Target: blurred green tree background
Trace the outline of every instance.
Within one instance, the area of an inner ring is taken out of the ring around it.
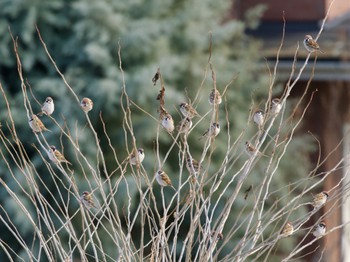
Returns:
[[[252,104],[263,107],[267,97],[269,84],[269,73],[260,71],[258,63],[261,59],[260,42],[244,34],[248,26],[256,26],[263,8],[259,7],[249,13],[246,21],[230,20],[231,1],[225,0],[212,1],[208,0],[133,0],[129,1],[93,0],[17,1],[5,0],[0,2],[0,80],[8,96],[16,126],[20,130],[19,135],[32,161],[49,189],[40,188],[49,200],[58,194],[54,192],[52,196],[48,193],[55,183],[46,174],[41,158],[32,147],[36,140],[28,125],[9,28],[18,41],[23,67],[24,76],[28,81],[36,98],[41,102],[48,96],[54,97],[56,108],[53,117],[61,124],[65,124],[72,130],[78,129],[81,149],[91,162],[96,162],[96,146],[91,132],[84,128],[86,121],[82,112],[48,58],[39,40],[35,26],[37,25],[46,44],[57,65],[80,98],[89,96],[94,102],[94,109],[89,115],[101,139],[109,173],[116,168],[114,157],[104,136],[100,117],[101,113],[120,162],[127,156],[126,147],[130,149],[131,144],[126,145],[122,124],[124,119],[120,107],[122,76],[119,69],[118,42],[121,48],[122,66],[125,73],[126,89],[130,99],[157,118],[159,83],[155,88],[151,80],[158,67],[160,67],[166,90],[166,104],[176,123],[181,119],[177,109],[180,102],[187,101],[186,93],[192,101],[203,80],[204,84],[195,103],[198,112],[203,116],[209,109],[208,96],[213,86],[210,70],[205,77],[205,70],[209,56],[210,36],[212,32],[212,48],[211,61],[216,74],[218,89],[222,92],[231,79],[235,79],[228,88],[225,97],[229,118],[231,139],[235,140],[242,131],[246,130],[245,136],[239,143],[243,144],[257,131],[255,126],[248,122]],[[145,148],[146,158],[143,164],[153,177],[156,157],[153,152],[157,122],[132,105],[132,118],[138,146]],[[303,153],[309,148],[300,148],[301,138],[292,142],[291,147],[285,158],[294,157],[293,163],[283,160],[273,184],[279,188],[295,181],[307,173],[308,166]],[[17,206],[8,195],[7,191],[0,187],[0,199],[2,217],[5,211],[28,242],[33,241],[32,228]],[[214,173],[221,165],[227,146],[227,126],[224,105],[220,107],[219,120],[222,125],[220,136],[216,140],[216,147],[209,170]],[[210,119],[209,114],[190,135],[191,154],[196,158],[200,158],[204,143],[197,140],[209,125]],[[3,160],[1,160],[0,178],[19,196],[25,194],[11,179]],[[165,166],[175,185],[178,168],[178,157],[175,149]],[[22,248],[4,226],[0,225],[3,241],[12,245],[12,249],[25,257]],[[249,185],[260,186],[265,166],[263,159],[249,177]],[[43,119],[46,126],[54,132],[44,135],[53,144],[60,145],[60,132],[49,119]],[[246,206],[247,213],[254,202],[253,198],[237,203],[227,224],[228,228],[237,221],[234,214]],[[161,153],[165,153],[173,140],[163,130],[160,135]],[[225,244],[221,258],[233,248],[241,236],[241,231]],[[1,121],[3,125],[9,120],[5,103],[1,101]],[[74,163],[74,154],[63,137],[66,158]],[[75,166],[74,175],[76,180],[86,184],[79,166]],[[288,194],[288,187],[284,188],[273,195],[274,199]],[[115,197],[121,208],[125,205],[122,191]],[[238,170],[246,157],[242,156],[231,171]],[[40,105],[31,97],[33,111],[40,111]],[[135,207],[137,207],[138,193],[135,188]],[[78,208],[78,203],[72,203],[72,210]],[[275,93],[279,94],[282,90],[276,86]],[[19,181],[24,180],[23,175],[17,175]],[[110,244],[109,250],[113,251],[113,243]],[[1,261],[6,258],[0,256]]]

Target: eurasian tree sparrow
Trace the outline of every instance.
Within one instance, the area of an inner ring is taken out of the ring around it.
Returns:
[[[88,112],[92,110],[93,106],[93,101],[89,98],[86,97],[82,99],[80,105],[83,111],[87,113]]]
[[[257,150],[257,149],[253,144],[248,141],[246,141],[245,144],[245,151],[248,156],[252,156]],[[261,153],[263,152],[258,151],[257,154],[257,155],[262,156],[269,157],[268,155]]]
[[[278,115],[280,111],[282,108],[282,106],[280,102],[281,102],[279,98],[274,98],[273,100],[272,98],[270,112],[273,116]]]
[[[137,151],[137,156],[139,156],[137,158],[135,154],[136,153],[132,152],[129,157],[130,161],[130,162],[132,165],[136,165],[139,160],[139,163],[143,163],[141,162],[143,161],[145,157],[144,150],[142,148],[138,148]],[[138,159],[137,161],[137,159],[138,158]]]
[[[318,238],[324,235],[326,231],[326,224],[323,222],[322,222],[315,226],[313,233],[312,231],[313,237],[314,235],[317,239]]]
[[[245,151],[248,156],[252,156],[256,151],[257,150],[253,144],[252,144],[248,141],[246,141],[245,144]]]
[[[214,122],[203,135],[203,136],[210,137],[216,137],[220,132],[220,124]]]
[[[55,146],[50,146],[50,148],[48,152],[49,159],[55,163],[56,164],[62,163],[64,162],[71,165],[71,163],[67,160],[65,158],[63,154],[57,150]]]
[[[173,132],[174,128],[175,128],[174,125],[174,121],[171,116],[170,114],[166,114],[168,115],[164,115],[162,120],[161,123],[164,128],[170,133]]]
[[[255,111],[253,115],[253,120],[259,127],[259,128],[263,125],[264,121],[264,112],[260,109],[256,111]]]
[[[212,106],[214,104],[218,105],[222,103],[222,98],[220,93],[217,89],[213,89],[210,94],[209,97],[209,102]]]
[[[322,192],[317,194],[316,194],[313,199],[313,205],[315,209],[319,208],[325,204],[329,196],[329,194],[325,191]]]
[[[88,193],[90,192],[84,191],[81,196],[80,199],[84,206],[88,209],[92,208],[96,208],[92,195],[92,194]]]
[[[199,173],[202,169],[202,166],[199,166],[198,160],[197,162],[196,160],[192,158],[192,161],[190,157],[188,157],[186,161],[186,167],[190,174],[194,174],[195,175]]]
[[[293,225],[289,222],[287,222],[283,228],[281,234],[282,236],[286,237],[292,235],[294,231],[294,229]]]
[[[172,187],[175,190],[177,190],[173,187],[172,182],[168,175],[162,170],[158,170],[155,175],[156,180],[159,184],[159,185],[163,187],[168,186]]]
[[[42,121],[35,115],[33,114],[29,120],[29,124],[33,132],[37,133],[39,132],[46,131],[50,131],[50,130],[46,128]]]
[[[305,35],[305,37],[303,43],[305,47],[308,51],[309,52],[320,51],[322,54],[323,52],[322,50],[321,52],[319,45],[318,44],[312,37],[313,36],[308,35]]]
[[[54,106],[54,102],[52,98],[51,97],[47,97],[45,100],[45,101],[42,105],[41,110],[42,111],[37,114],[40,116],[42,116],[44,114],[49,116],[53,113],[55,108]]]
[[[177,128],[178,132],[183,133],[187,133],[191,128],[193,124],[191,119],[187,117],[183,119],[177,126]]]
[[[187,103],[182,103],[178,106],[180,107],[180,112],[186,117],[191,119],[192,118],[196,116],[199,116],[198,112],[189,104]]]

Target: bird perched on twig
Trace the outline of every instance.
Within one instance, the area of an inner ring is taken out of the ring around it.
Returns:
[[[187,133],[191,128],[193,124],[191,119],[187,117],[183,119],[177,126],[178,127],[176,127],[179,133]]]
[[[253,121],[257,124],[259,128],[261,128],[264,122],[264,114],[263,110],[259,109],[255,111],[253,115]]]
[[[129,156],[128,159],[130,160],[130,164],[135,165],[138,163],[136,162],[142,163],[142,161],[143,161],[145,157],[144,150],[142,148],[138,148],[137,151],[137,157],[135,153],[136,152],[132,152]]]
[[[202,137],[216,137],[220,132],[220,124],[215,122],[207,129],[208,130],[204,133],[203,133]]]
[[[156,180],[160,186],[165,187],[165,186],[169,186],[172,187],[175,191],[177,190],[173,187],[172,182],[168,175],[162,170],[158,170],[155,175]]]
[[[314,209],[320,208],[321,207],[325,204],[329,197],[329,194],[325,191],[322,192],[317,194],[313,197],[313,203]]]
[[[195,175],[199,173],[203,168],[200,164],[199,166],[199,162],[194,159],[190,157],[188,157],[186,161],[186,167],[190,174],[194,174]]]
[[[29,121],[29,125],[34,133],[36,133],[44,131],[50,131],[50,130],[46,128],[42,121],[35,115],[34,114],[30,117]]]
[[[196,116],[199,116],[198,112],[192,107],[193,106],[187,103],[182,103],[178,106],[180,107],[180,111],[183,115],[183,116],[191,119]]]
[[[253,144],[248,141],[246,141],[245,144],[245,151],[248,156],[250,156],[254,155],[254,154],[257,150],[257,149]],[[264,157],[269,157],[268,155],[261,153],[263,152],[258,151],[257,154],[257,155],[266,156]]]
[[[93,106],[93,101],[89,98],[86,97],[82,99],[80,105],[83,111],[86,113],[92,110]]]
[[[209,103],[212,105],[218,105],[222,103],[222,98],[220,93],[217,89],[213,88],[209,96]]]
[[[289,222],[287,222],[283,228],[281,234],[282,236],[286,237],[292,235],[294,231],[294,229],[293,225]]]
[[[248,156],[252,156],[257,150],[255,146],[251,143],[248,141],[246,141],[245,144],[245,152],[246,152]]]
[[[270,111],[271,115],[275,116],[276,114],[277,116],[282,108],[281,102],[279,98],[275,98],[271,100],[271,104]]]
[[[52,98],[51,97],[47,97],[42,105],[41,110],[42,111],[37,114],[40,116],[42,116],[44,114],[48,116],[49,116],[53,113],[55,108],[54,106],[54,102]]]
[[[313,39],[311,35],[305,35],[305,37],[303,43],[305,47],[310,53],[316,51],[321,51],[319,52],[324,53],[320,48],[318,43]]]
[[[84,206],[85,207],[88,209],[92,208],[96,208],[92,195],[88,191],[84,191],[80,197],[80,199]]]
[[[55,163],[56,164],[62,163],[64,162],[70,165],[72,164],[67,160],[65,158],[63,154],[57,150],[55,146],[51,145],[49,150],[48,153],[49,159]]]
[[[323,222],[322,222],[317,225],[316,226],[314,229],[313,234],[312,232],[313,236],[315,236],[317,238],[318,238],[324,235],[326,231],[326,224]]]
[[[174,126],[174,121],[171,116],[170,114],[166,114],[165,116],[164,114],[162,121],[161,120],[161,125],[170,133],[172,133],[175,127]]]

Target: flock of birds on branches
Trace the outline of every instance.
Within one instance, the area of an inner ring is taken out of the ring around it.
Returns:
[[[41,107],[41,112],[30,116],[29,121],[29,125],[34,133],[39,133],[43,131],[50,131],[45,126],[38,116],[42,117],[44,115],[51,116],[55,109],[54,101],[51,97],[47,97]],[[176,127],[177,131],[180,133],[188,134],[193,125],[192,120],[195,117],[200,116],[194,107],[189,103],[184,102],[179,105],[179,110],[184,117]],[[252,118],[253,122],[261,129],[265,122],[267,116],[277,116],[282,108],[281,100],[278,98],[273,98],[268,112],[259,109],[254,112]],[[161,125],[167,132],[172,133],[175,129],[174,121],[171,115],[166,111],[164,98],[165,92],[164,85],[156,99],[160,101],[159,114],[159,120]],[[71,164],[53,144],[47,151],[48,156],[51,161],[58,165],[64,163]],[[190,174],[196,177],[201,171],[202,167],[198,161],[189,156],[186,158],[186,167]],[[125,161],[127,161],[132,165],[139,165],[145,159],[145,153],[142,148],[138,148],[136,152],[132,152]],[[176,191],[169,176],[162,170],[158,170],[155,174],[155,178],[159,185],[163,187],[170,186]],[[324,191],[315,195],[312,202],[314,209],[319,209],[326,203],[329,197],[328,192]],[[222,102],[222,97],[218,89],[214,88],[209,95],[209,102],[216,110]],[[303,42],[306,49],[310,52],[321,51],[319,45],[310,35],[306,35]],[[83,206],[88,209],[92,208],[96,208],[92,194],[85,190],[80,197]],[[219,135],[220,131],[220,124],[214,121],[207,130],[203,133],[203,137],[209,138],[213,138]],[[93,101],[86,97],[81,100],[80,105],[81,108],[86,114],[93,109]],[[312,233],[317,238],[322,237],[326,232],[326,224],[321,221],[314,229]],[[247,140],[245,143],[245,152],[250,156],[263,153],[257,151],[257,147]],[[284,226],[281,232],[281,236],[291,236],[294,232],[294,228],[291,222],[287,222]],[[152,80],[155,86],[160,77],[160,71],[159,68]]]

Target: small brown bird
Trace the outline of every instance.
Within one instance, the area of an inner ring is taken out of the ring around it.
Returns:
[[[293,225],[289,222],[287,222],[283,228],[281,234],[282,236],[286,237],[292,235],[294,231],[294,229]]]
[[[46,128],[42,121],[35,115],[33,114],[29,120],[29,124],[33,132],[36,133],[44,131],[50,131],[50,130]]]
[[[220,132],[220,124],[218,123],[213,123],[210,127],[202,136],[203,137],[216,137]]]
[[[173,187],[172,182],[168,175],[162,170],[158,170],[155,175],[156,180],[159,184],[159,185],[163,187],[168,186],[172,187],[175,190],[177,190]]]
[[[259,109],[260,110],[255,111],[253,115],[253,121],[257,124],[259,128],[263,125],[264,121],[264,114],[263,110]]]
[[[165,114],[163,118],[161,123],[164,128],[170,133],[172,133],[175,127],[174,126],[174,121],[171,116],[170,114]]]
[[[246,152],[248,156],[252,156],[257,150],[253,144],[252,144],[248,141],[246,141],[245,144],[245,152]]]
[[[86,97],[82,99],[80,105],[83,111],[86,113],[92,110],[93,106],[93,101],[89,98]]]
[[[281,102],[279,98],[275,98],[271,100],[271,106],[270,111],[271,115],[275,116],[276,114],[277,116],[282,108]]]
[[[187,117],[182,120],[181,121],[177,126],[178,127],[176,127],[179,133],[188,133],[188,132],[191,128],[193,124],[191,119]]]
[[[139,163],[143,163],[141,162],[143,161],[145,157],[144,150],[142,148],[138,148],[137,151],[137,158],[135,152],[132,152],[128,158],[129,159],[131,164],[134,165],[136,165],[139,160]]]
[[[186,167],[190,174],[194,174],[195,175],[199,173],[203,168],[203,167],[199,165],[198,161],[195,160],[195,159],[188,157],[186,161]]]
[[[307,35],[306,34],[303,42],[303,43],[305,47],[310,53],[316,51],[321,51],[319,52],[324,53],[320,48],[318,44],[312,37],[313,36]]]
[[[55,163],[56,164],[62,163],[64,162],[70,165],[72,164],[67,160],[65,158],[63,154],[57,150],[55,146],[50,146],[50,148],[48,152],[49,159]]]
[[[222,98],[220,92],[216,89],[212,89],[212,90],[209,96],[209,102],[212,106],[213,104],[218,105],[222,103]]]
[[[81,196],[80,199],[83,204],[85,208],[89,209],[92,208],[96,208],[92,195],[88,191],[84,191]]]
[[[312,232],[313,236],[315,236],[317,238],[322,237],[326,232],[326,224],[323,222],[322,222],[317,225],[316,226],[314,229],[313,234]]]
[[[250,156],[254,155],[254,154],[257,150],[257,149],[253,144],[248,141],[246,141],[245,144],[245,151],[248,156]],[[257,155],[266,157],[270,157],[268,155],[261,153],[263,152],[258,151],[257,154]]]
[[[182,103],[178,106],[180,107],[180,112],[186,117],[191,119],[196,116],[199,116],[198,112],[192,107],[193,106],[187,103]]]
[[[320,208],[321,207],[325,204],[329,197],[329,194],[325,191],[322,192],[317,194],[313,197],[313,203],[314,209]]]
[[[53,113],[55,108],[54,105],[53,99],[51,97],[47,97],[45,100],[45,101],[42,105],[41,110],[42,111],[37,114],[40,116],[42,116],[44,114],[49,116]]]

